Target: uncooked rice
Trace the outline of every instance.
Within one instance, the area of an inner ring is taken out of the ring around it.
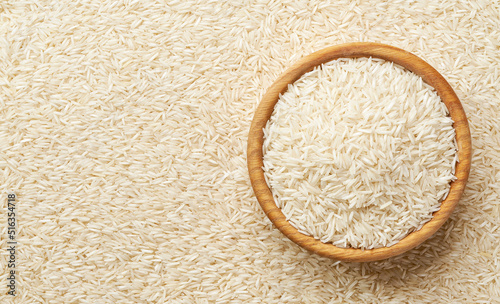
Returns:
[[[454,171],[457,155],[453,122],[446,107],[435,90],[416,75],[392,63],[370,58],[334,60],[314,69],[289,86],[287,90],[280,98],[264,131],[264,172],[276,202],[291,224],[303,233],[311,235],[325,243],[330,242],[339,247],[369,249],[392,246],[411,232],[419,229],[432,218],[432,213],[439,210],[441,202],[448,194]]]
[[[237,303],[385,303],[500,303],[500,89],[500,10],[498,1],[314,0],[307,1],[117,0],[14,0],[0,2],[0,237],[2,246],[0,258],[0,303],[123,303]],[[246,165],[246,142],[253,114],[264,93],[284,70],[305,55],[332,45],[360,41],[382,42],[412,52],[432,65],[448,80],[466,109],[472,134],[473,152],[471,174],[465,192],[452,216],[434,236],[411,251],[387,260],[367,263],[337,262],[303,250],[273,226],[259,205],[252,190]],[[18,295],[13,298],[6,294],[7,260],[6,244],[7,226],[7,191],[18,193]]]

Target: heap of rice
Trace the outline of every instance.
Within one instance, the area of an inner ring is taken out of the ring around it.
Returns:
[[[330,242],[339,247],[369,249],[394,245],[411,232],[419,229],[432,218],[432,213],[439,210],[441,201],[448,195],[457,156],[454,129],[446,107],[436,92],[419,77],[401,67],[378,59],[361,58],[335,60],[316,68],[299,79],[281,96],[264,131],[264,169],[266,178],[278,205],[291,224],[301,232],[310,235],[326,243]]]

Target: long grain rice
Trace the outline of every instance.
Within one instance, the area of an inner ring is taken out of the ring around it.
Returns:
[[[330,242],[337,246],[370,249],[394,245],[411,232],[419,229],[432,218],[432,213],[438,210],[441,202],[447,195],[454,176],[454,164],[457,158],[454,129],[446,107],[436,92],[419,77],[401,67],[379,59],[360,58],[335,60],[314,69],[289,86],[287,91],[281,96],[265,129],[264,154],[264,165],[265,175],[277,203],[292,225],[301,231],[326,243]]]

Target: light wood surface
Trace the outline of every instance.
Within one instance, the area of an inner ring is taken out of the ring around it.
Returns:
[[[272,84],[263,97],[254,115],[249,134],[247,150],[247,162],[250,178],[254,192],[264,212],[279,230],[294,242],[306,249],[323,256],[339,260],[359,262],[381,260],[400,254],[417,246],[436,232],[450,216],[458,202],[464,190],[469,174],[471,162],[471,141],[470,132],[466,116],[458,97],[443,76],[427,63],[415,55],[395,47],[376,43],[348,43],[323,49],[303,58],[294,64],[287,70]],[[292,83],[298,79],[305,73],[312,70],[317,65],[342,57],[369,57],[380,58],[400,65],[420,76],[425,82],[434,87],[449,110],[454,123],[458,148],[459,161],[456,166],[456,181],[452,182],[449,195],[442,203],[440,210],[434,213],[433,218],[418,231],[411,233],[394,246],[368,250],[338,248],[330,243],[323,243],[310,236],[302,234],[289,223],[274,201],[271,191],[264,178],[263,163],[263,129],[270,117],[281,93],[287,89],[288,84]]]

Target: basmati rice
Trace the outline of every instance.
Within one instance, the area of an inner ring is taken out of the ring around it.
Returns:
[[[447,195],[454,176],[454,166],[457,157],[453,122],[436,92],[419,77],[401,67],[379,59],[360,58],[335,60],[316,68],[288,87],[287,91],[281,96],[265,129],[264,154],[264,165],[265,175],[277,203],[291,224],[299,230],[326,243],[330,242],[339,247],[370,249],[393,245],[413,231],[419,229],[432,218],[432,213],[438,210],[441,202]]]
[[[7,233],[5,193],[14,189],[19,195],[19,294],[13,300],[3,285],[0,303],[123,303],[216,303],[220,304],[343,303],[500,303],[500,99],[500,13],[498,0],[458,1],[372,1],[302,1],[110,0],[58,1],[32,0],[28,1],[2,1],[0,8],[0,105],[1,189],[3,254]],[[357,41],[376,41],[411,51],[431,64],[449,81],[462,102],[469,119],[474,153],[469,181],[455,212],[434,236],[416,248],[394,258],[370,263],[337,262],[303,250],[274,228],[256,200],[250,185],[246,163],[246,141],[253,115],[262,95],[283,70],[301,57],[331,45]],[[8,270],[4,254],[0,274],[5,280]]]

